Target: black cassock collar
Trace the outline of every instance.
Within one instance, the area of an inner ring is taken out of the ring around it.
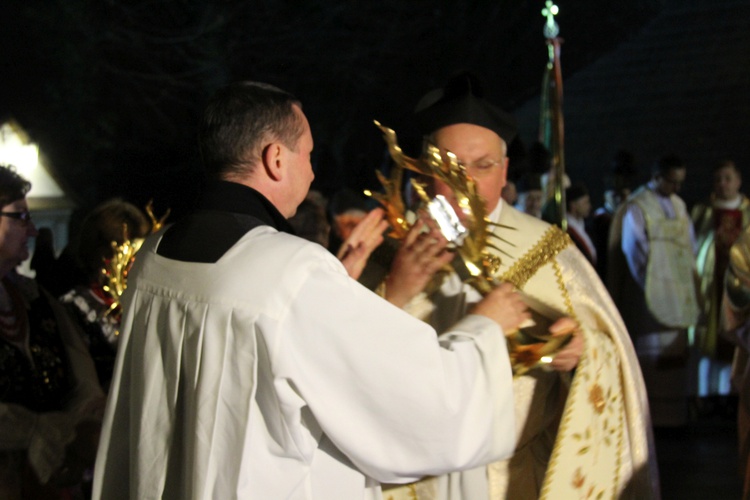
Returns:
[[[199,202],[196,210],[167,229],[162,237],[157,249],[157,254],[171,259],[190,262],[213,263],[217,261],[250,230],[261,225],[267,225],[284,232],[294,234],[293,228],[273,204],[256,190],[241,184],[224,181],[210,181]]]

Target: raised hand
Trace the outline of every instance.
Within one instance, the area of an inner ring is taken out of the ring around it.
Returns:
[[[342,262],[348,273],[354,279],[358,279],[362,272],[371,254],[383,241],[383,233],[388,228],[388,223],[384,218],[384,210],[377,208],[367,214],[357,225],[341,246],[337,254],[337,258]]]
[[[385,298],[398,307],[404,307],[411,299],[424,290],[435,273],[452,260],[453,254],[446,249],[448,243],[437,227],[420,217],[410,230],[396,254],[388,276],[385,282]]]

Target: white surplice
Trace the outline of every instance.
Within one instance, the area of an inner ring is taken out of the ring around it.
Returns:
[[[95,470],[94,499],[363,499],[380,497],[379,482],[398,483],[509,457],[515,446],[512,379],[505,340],[497,324],[482,316],[468,316],[437,341],[433,329],[383,300],[348,277],[342,265],[322,247],[263,225],[248,232],[215,265],[170,260],[154,253],[161,235],[152,236],[139,252],[126,293],[119,352]]]

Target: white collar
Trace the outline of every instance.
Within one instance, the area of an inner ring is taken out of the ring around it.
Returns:
[[[584,232],[585,234],[585,224],[584,219],[573,216],[569,214],[566,214],[566,218],[569,224],[570,224],[576,228],[580,232]]]
[[[504,200],[500,197],[496,206],[487,216],[487,217],[491,222],[496,223],[498,222],[503,208]]]
[[[736,209],[740,207],[743,198],[741,194],[738,194],[734,199],[728,200],[720,200],[718,199],[714,200],[713,205],[715,208],[724,209]]]

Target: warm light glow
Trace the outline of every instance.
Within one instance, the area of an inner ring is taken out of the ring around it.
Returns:
[[[62,190],[41,165],[39,159],[39,150],[37,145],[29,142],[23,138],[11,123],[5,123],[0,128],[0,163],[15,166],[18,173],[32,183],[32,188],[27,197],[58,197],[63,195]]]
[[[38,149],[35,145],[9,144],[5,143],[0,151],[0,162],[16,166],[19,173],[25,177],[28,177],[38,164]]]

